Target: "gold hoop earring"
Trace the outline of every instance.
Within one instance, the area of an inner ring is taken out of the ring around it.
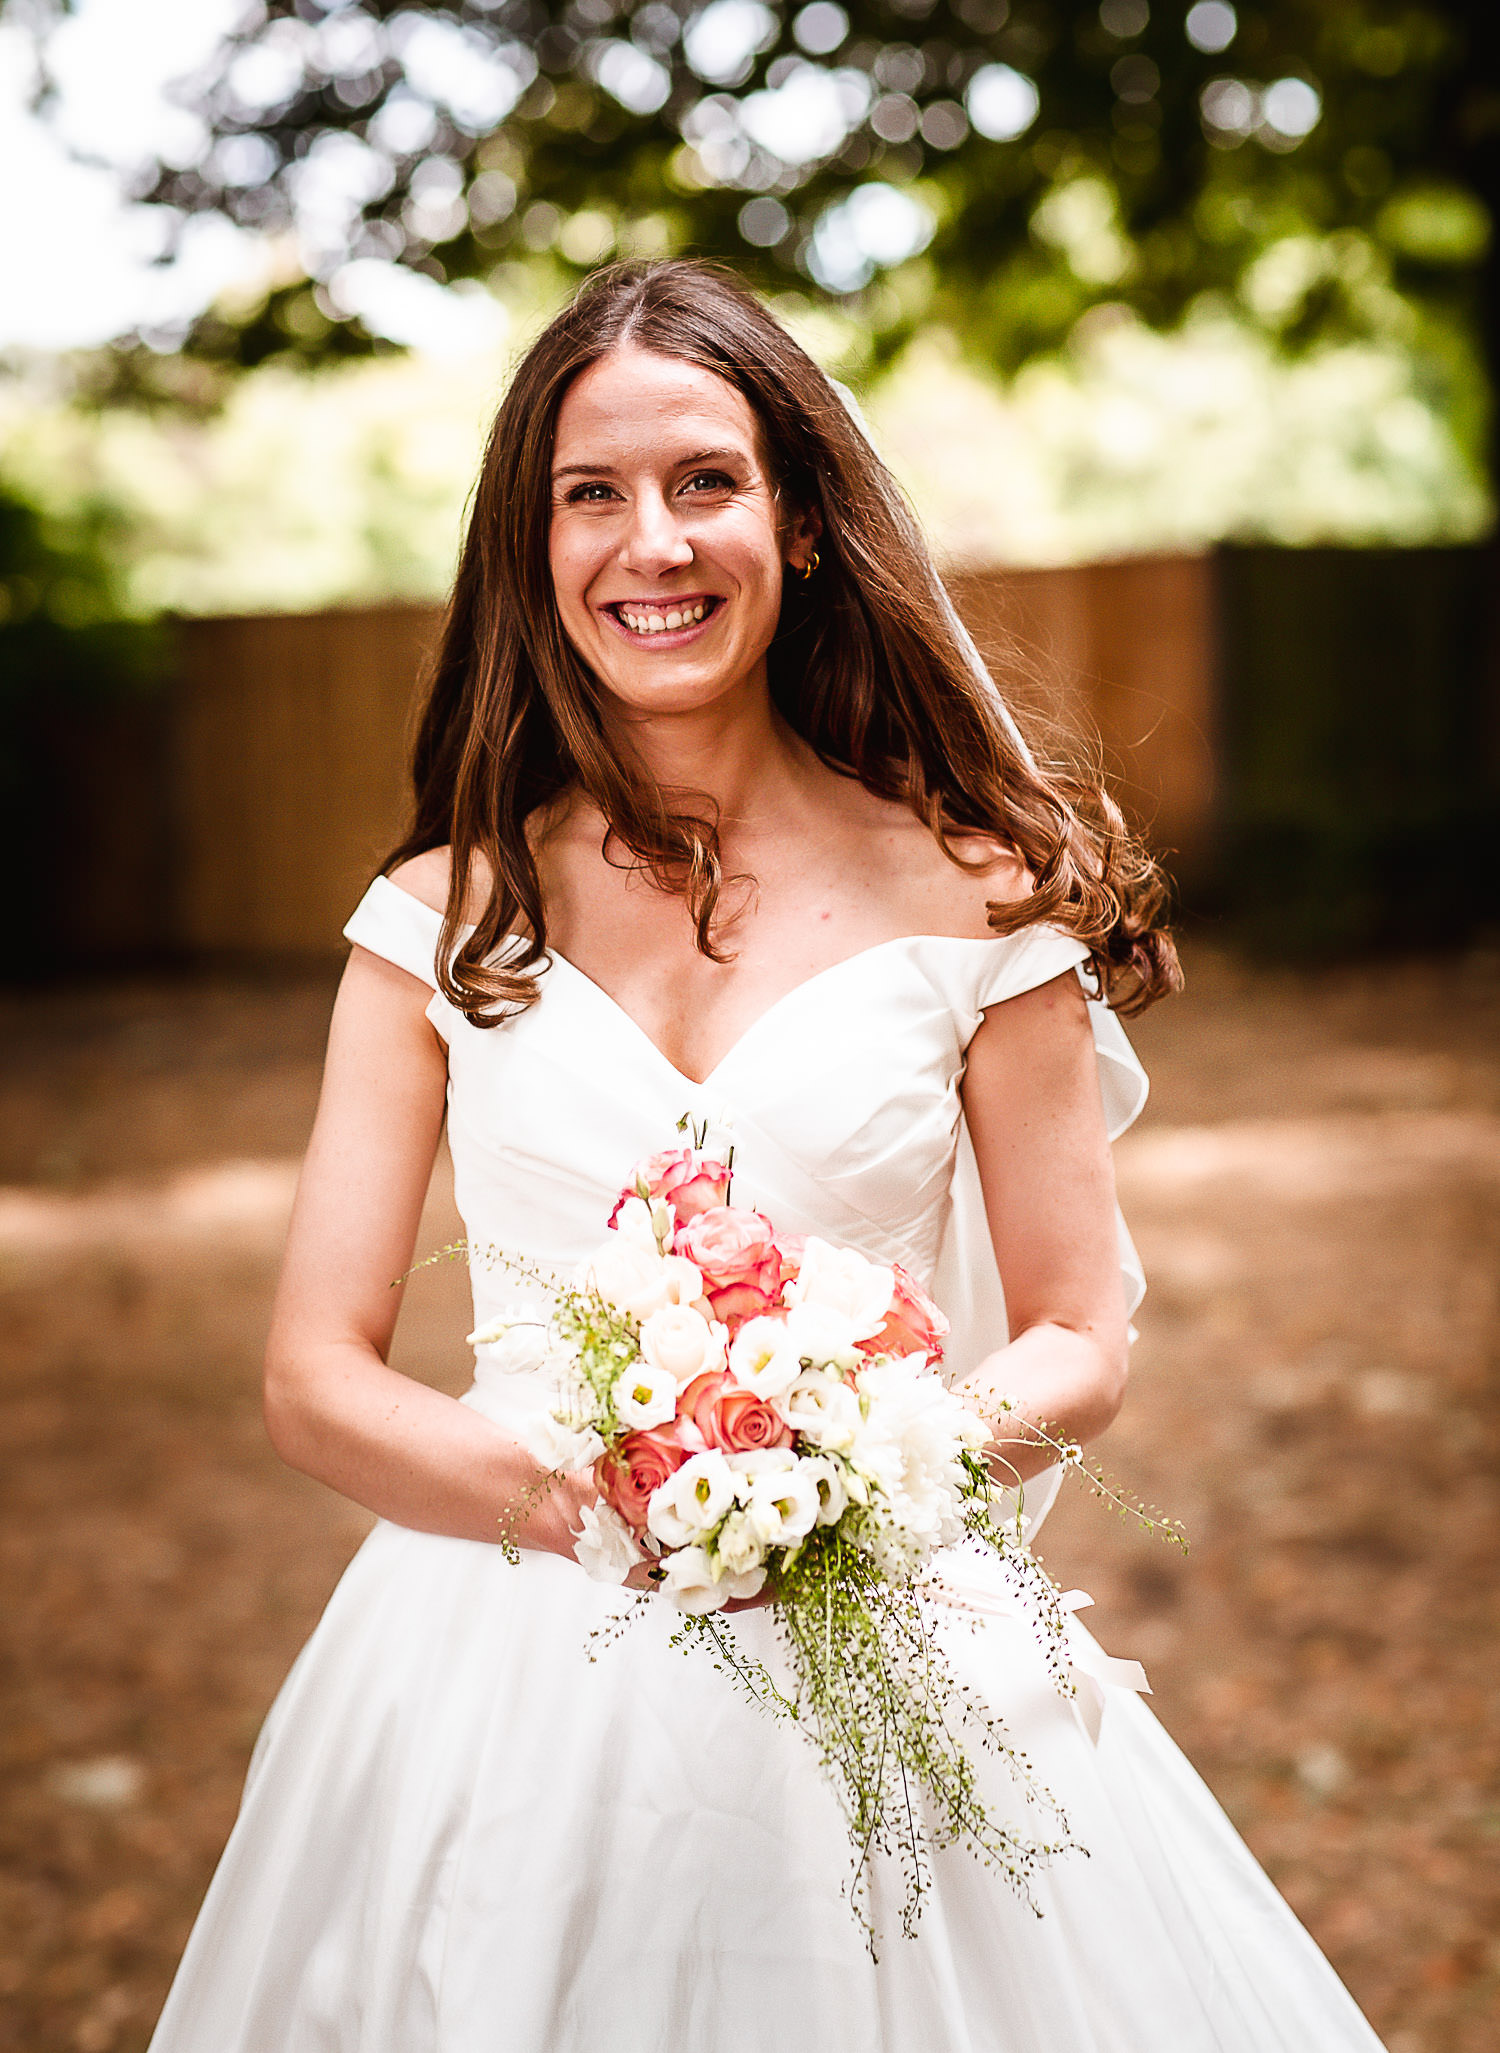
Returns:
[[[808,561],[800,567],[800,575],[804,581],[809,580],[820,566],[820,558],[817,551],[813,550]]]

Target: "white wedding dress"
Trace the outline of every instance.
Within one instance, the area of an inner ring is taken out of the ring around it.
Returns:
[[[851,1866],[847,1831],[809,1744],[747,1703],[702,1654],[669,1647],[675,1616],[663,1602],[602,1648],[590,1634],[625,1602],[569,1561],[379,1525],[354,1559],[267,1718],[234,1830],[152,2044],[165,2053],[1379,2053],[1375,2035],[1190,1767],[1141,1702],[1130,1663],[1109,1663],[1075,1623],[1076,1703],[1054,1692],[1033,1638],[980,1560],[952,1560],[951,1661],[984,1695],[1062,1807],[1077,1846],[1042,1870],[1031,1906],[961,1849],[938,1853],[917,1938],[900,1935],[901,1875],[876,1872],[877,1962],[842,1893]],[[1052,929],[1003,940],[901,939],[869,949],[807,980],[763,1014],[701,1085],[685,1078],[601,989],[555,954],[535,1005],[498,1029],[476,1030],[435,991],[427,1014],[450,1047],[449,1133],[468,1238],[568,1266],[591,1250],[630,1166],[674,1137],[682,1113],[733,1120],[736,1200],[926,1277],[954,1322],[948,1363],[960,1373],[1004,1338],[1004,1307],[958,1093],[965,1048],[985,1008],[1078,965],[1086,951]],[[432,984],[439,916],[382,879],[350,920],[349,937]],[[1116,1020],[1094,1006],[1101,1084],[1112,1132],[1138,1112],[1146,1082]],[[538,1387],[481,1359],[465,1403],[505,1423],[540,1403]],[[1037,1830],[1003,1761],[983,1759],[991,1811]],[[502,1270],[473,1266],[477,1320],[517,1295]],[[747,1650],[776,1658],[769,1613],[735,1618]]]

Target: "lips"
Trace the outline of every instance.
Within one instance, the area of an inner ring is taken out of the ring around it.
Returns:
[[[611,602],[603,608],[632,639],[641,640],[679,636],[697,629],[715,613],[723,602],[717,594],[699,594],[682,596]]]

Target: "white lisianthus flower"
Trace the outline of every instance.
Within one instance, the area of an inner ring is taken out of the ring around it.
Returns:
[[[757,1565],[746,1570],[738,1572],[725,1571],[721,1576],[720,1587],[726,1591],[729,1599],[738,1601],[752,1597],[759,1593],[766,1580],[766,1568],[762,1565]]]
[[[581,1530],[573,1535],[575,1557],[591,1579],[620,1585],[643,1557],[625,1521],[606,1502],[587,1506],[581,1509]]]
[[[621,1425],[628,1430],[645,1430],[664,1423],[675,1416],[677,1403],[677,1386],[675,1378],[639,1357],[615,1382],[612,1393],[616,1415]]]
[[[728,1340],[727,1328],[719,1321],[706,1320],[692,1305],[667,1304],[642,1321],[640,1336],[641,1355],[653,1366],[672,1376],[680,1386],[701,1374],[724,1369]]]
[[[716,1580],[709,1555],[702,1546],[693,1545],[680,1548],[664,1557],[664,1574],[659,1587],[678,1609],[690,1615],[703,1614],[720,1609],[734,1594],[729,1576]]]
[[[789,1447],[741,1450],[725,1455],[726,1463],[734,1474],[737,1500],[742,1504],[748,1502],[753,1484],[758,1477],[791,1469],[797,1465],[798,1457]]]
[[[534,1308],[512,1306],[480,1325],[468,1337],[468,1344],[478,1350],[483,1350],[487,1363],[509,1373],[526,1373],[540,1368],[546,1363],[553,1342],[547,1320],[539,1318]]]
[[[858,1337],[853,1322],[842,1313],[822,1304],[803,1303],[790,1308],[786,1321],[787,1342],[800,1362],[809,1367],[837,1366],[848,1369],[857,1367],[861,1359],[856,1342]]]
[[[821,1450],[845,1454],[851,1449],[863,1423],[859,1397],[853,1387],[821,1369],[804,1370],[790,1390],[775,1401],[775,1411],[796,1434]]]
[[[738,1577],[762,1567],[765,1548],[742,1510],[733,1510],[724,1521],[715,1546],[715,1554],[720,1567],[727,1574]]]
[[[840,1463],[826,1454],[802,1458],[801,1471],[814,1482],[819,1494],[818,1525],[829,1526],[837,1524],[850,1500],[844,1469]]]
[[[663,1199],[648,1200],[635,1196],[623,1201],[615,1215],[612,1229],[633,1244],[657,1254],[669,1242],[675,1229],[675,1215],[669,1203]]]
[[[592,1426],[549,1413],[544,1413],[528,1420],[522,1434],[523,1442],[539,1466],[549,1471],[574,1472],[590,1467],[605,1450],[605,1442]]]
[[[714,1528],[735,1503],[735,1478],[721,1452],[709,1450],[691,1457],[654,1491],[648,1503],[647,1528],[667,1548],[678,1548],[698,1542]]]
[[[880,1331],[889,1312],[895,1287],[893,1269],[873,1263],[852,1249],[836,1247],[812,1235],[806,1240],[797,1277],[787,1284],[783,1297],[789,1306],[819,1307],[833,1312],[848,1321],[854,1340],[866,1339]]]
[[[786,1471],[764,1473],[753,1480],[744,1514],[754,1534],[768,1547],[793,1545],[805,1537],[818,1520],[821,1502],[817,1479],[804,1473],[806,1465],[799,1461]]]
[[[801,1371],[799,1358],[789,1339],[787,1321],[762,1315],[746,1320],[729,1349],[728,1362],[730,1373],[736,1382],[768,1401],[782,1394],[794,1383]]]

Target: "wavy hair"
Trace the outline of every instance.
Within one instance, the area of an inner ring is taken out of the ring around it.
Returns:
[[[548,928],[528,822],[571,789],[588,795],[607,824],[606,843],[686,902],[703,953],[722,960],[714,929],[725,881],[716,821],[682,812],[606,739],[598,683],[563,631],[550,575],[551,468],[558,411],[574,378],[626,344],[701,367],[728,381],[752,408],[781,502],[820,517],[820,572],[810,583],[789,579],[766,666],[774,706],[829,768],[914,811],[957,867],[983,869],[953,845],[967,834],[994,837],[1017,852],[1034,881],[1024,900],[988,904],[988,924],[1001,936],[1046,921],[1086,942],[1102,993],[1121,1012],[1138,1011],[1181,981],[1166,922],[1166,881],[1095,775],[1033,754],[962,628],[903,495],[830,380],[763,306],[724,270],[695,260],[616,265],[595,273],[525,354],[501,404],[488,443],[413,751],[414,811],[409,832],[384,867],[444,844],[451,848],[449,893],[439,957],[442,991],[475,1025],[491,1025],[535,999]],[[487,864],[492,888],[471,933],[462,933],[476,856]]]

